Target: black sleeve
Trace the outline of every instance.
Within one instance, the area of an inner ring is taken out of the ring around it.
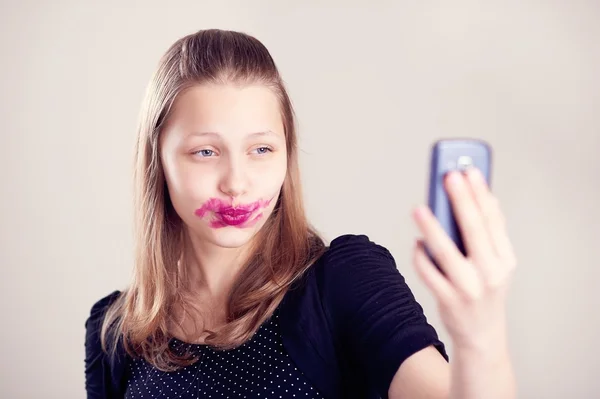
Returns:
[[[323,287],[324,303],[334,330],[340,338],[344,354],[350,361],[360,374],[366,375],[370,385],[374,387],[382,397],[386,397],[392,380],[401,363],[411,355],[431,345],[435,346],[443,357],[448,361],[448,357],[443,344],[438,338],[436,331],[428,322],[420,306],[398,270],[391,254],[387,249],[372,242],[365,236],[346,235],[337,238],[331,242],[329,250],[325,254]]]
[[[101,299],[92,306],[90,314],[85,323],[86,332],[85,339],[85,386],[88,399],[113,398],[118,397],[113,387],[115,371],[113,367],[114,362],[110,360],[108,355],[102,350],[100,338],[100,333],[105,314],[109,306],[118,298],[120,291],[114,291],[113,293]]]

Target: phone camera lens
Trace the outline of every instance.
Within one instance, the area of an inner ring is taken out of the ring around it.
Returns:
[[[473,166],[473,161],[471,157],[467,156],[461,156],[458,158],[457,165],[458,169],[462,171],[468,169]]]

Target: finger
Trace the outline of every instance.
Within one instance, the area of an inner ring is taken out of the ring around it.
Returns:
[[[477,203],[466,180],[460,172],[452,171],[446,177],[445,184],[452,206],[468,255],[481,264],[487,262],[495,254],[481,212]]]
[[[424,238],[424,243],[434,259],[448,279],[457,290],[463,292],[467,290],[473,276],[476,276],[474,268],[465,258],[431,212],[428,207],[423,206],[416,209],[414,216],[416,223]]]
[[[503,214],[498,200],[492,193],[481,171],[475,168],[471,168],[466,174],[477,203],[482,213],[486,227],[496,254],[498,257],[509,265],[513,267],[516,262],[514,251],[507,232],[505,218]]]
[[[446,304],[450,303],[456,296],[456,292],[449,280],[445,278],[435,265],[431,261],[425,252],[423,241],[418,240],[414,249],[413,258],[413,263],[417,273],[422,280],[439,302]]]

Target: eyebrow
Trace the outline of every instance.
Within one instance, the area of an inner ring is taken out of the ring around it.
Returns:
[[[185,137],[195,136],[202,137],[207,137],[205,136],[220,138],[221,134],[217,132],[210,131],[202,132],[195,131],[190,133]],[[279,137],[279,135],[270,130],[264,130],[266,131],[261,131],[250,133],[246,136],[249,137],[259,137],[270,136]]]

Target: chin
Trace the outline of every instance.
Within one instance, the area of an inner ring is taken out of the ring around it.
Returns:
[[[240,229],[233,227],[223,227],[225,228],[216,229],[211,233],[209,239],[213,244],[223,248],[238,248],[242,247],[251,241],[252,238],[256,235],[257,231],[255,228],[249,229]]]

